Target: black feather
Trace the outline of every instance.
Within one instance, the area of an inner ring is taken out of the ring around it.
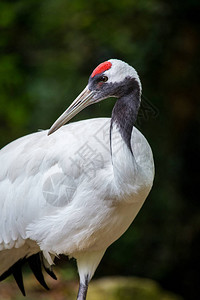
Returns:
[[[32,271],[38,281],[45,289],[49,290],[49,288],[46,283],[44,279],[43,272],[42,274],[41,262],[39,253],[37,253],[27,258],[27,260]]]
[[[55,274],[52,270],[48,268],[43,264],[45,270],[48,274],[49,275],[55,280],[57,280],[57,278]]]
[[[22,269],[21,271],[22,264],[19,260],[15,265],[15,267],[13,271],[13,275],[18,286],[24,296],[26,295],[25,292],[23,280]]]
[[[26,258],[24,258],[19,260],[14,264],[6,271],[1,275],[0,276],[0,282],[4,280],[11,275],[13,275],[16,282],[23,295],[25,296],[25,292],[23,280],[22,271],[22,265],[26,262],[28,262],[31,269],[36,278],[39,282],[45,289],[49,290],[49,288],[46,283],[42,272],[42,266],[43,264],[45,270],[53,279],[57,280],[57,278],[53,271],[45,266],[43,262],[40,258],[40,253],[38,253]]]
[[[57,280],[57,278],[54,272],[53,272],[51,267],[47,267],[44,262],[44,258],[41,252],[40,254],[40,258],[43,266],[47,274],[53,278],[55,280]]]
[[[6,271],[0,276],[0,281],[3,281],[4,280],[11,275],[12,275],[13,271],[12,272],[12,267],[10,268]]]
[[[25,259],[21,259],[18,261],[5,272],[0,276],[0,281],[2,281],[8,277],[13,274],[15,280],[19,288],[24,296],[25,296],[25,292],[23,280],[22,272],[21,268],[25,261]]]

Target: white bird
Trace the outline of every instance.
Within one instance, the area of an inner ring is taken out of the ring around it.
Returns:
[[[131,224],[144,202],[152,187],[154,175],[154,163],[151,149],[146,139],[134,126],[137,116],[141,100],[141,84],[137,73],[134,68],[122,61],[115,59],[111,59],[98,65],[89,78],[88,84],[83,91],[53,125],[49,131],[42,131],[25,136],[5,146],[0,153],[0,282],[13,273],[16,282],[25,296],[21,266],[27,260],[33,272],[40,283],[47,288],[42,272],[42,265],[50,276],[57,279],[52,270],[53,261],[55,257],[63,254],[76,258],[80,281],[77,299],[82,300],[86,299],[88,284],[107,248],[123,234]],[[66,123],[86,106],[100,101],[109,97],[117,98],[111,118],[99,118],[76,122],[60,127]]]

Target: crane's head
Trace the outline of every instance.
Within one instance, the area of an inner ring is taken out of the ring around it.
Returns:
[[[89,78],[88,84],[82,92],[73,102],[67,109],[56,121],[49,130],[48,135],[52,133],[58,129],[65,124],[77,114],[86,107],[94,103],[96,103],[109,97],[114,97],[119,98],[130,94],[134,92],[141,94],[141,85],[139,77],[135,69],[126,63],[120,60],[115,59],[111,59],[102,63],[96,67]]]

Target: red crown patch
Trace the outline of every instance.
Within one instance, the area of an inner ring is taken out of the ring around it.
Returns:
[[[102,63],[97,66],[94,70],[91,75],[91,77],[93,77],[98,74],[102,73],[107,70],[111,68],[112,64],[110,63],[112,62],[106,61]]]

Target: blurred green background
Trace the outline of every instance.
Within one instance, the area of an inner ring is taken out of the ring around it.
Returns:
[[[137,69],[143,85],[143,93],[147,107],[140,112],[139,128],[147,138],[153,150],[156,167],[156,175],[153,189],[137,218],[126,233],[108,249],[94,277],[115,275],[144,277],[154,279],[164,288],[180,295],[187,300],[197,299],[200,292],[200,263],[199,259],[200,249],[200,203],[198,197],[200,180],[199,171],[200,117],[199,94],[199,24],[200,2],[196,0],[185,1],[145,0],[102,1],[64,0],[25,0],[13,1],[0,1],[0,45],[1,49],[0,64],[0,147],[21,136],[50,126],[86,85],[89,75],[99,62],[112,58],[122,59]],[[114,101],[105,101],[88,108],[77,116],[76,120],[93,117],[110,116]]]

